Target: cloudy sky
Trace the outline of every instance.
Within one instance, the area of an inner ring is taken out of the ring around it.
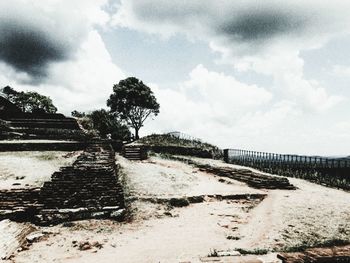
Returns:
[[[285,153],[332,155],[350,154],[350,47],[350,1],[340,0],[327,1],[323,0],[171,0],[5,0],[0,2],[0,86],[9,85],[18,90],[34,90],[51,97],[61,112],[68,114],[73,110],[90,110],[104,107],[113,85],[128,76],[134,76],[142,80],[152,88],[161,106],[161,113],[153,120],[149,120],[141,131],[143,135],[154,132],[181,131],[226,148],[238,148]]]

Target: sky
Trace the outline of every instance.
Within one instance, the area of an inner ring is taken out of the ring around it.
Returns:
[[[0,2],[0,88],[9,85],[17,90],[37,91],[52,98],[59,111],[67,115],[73,110],[88,111],[106,107],[106,101],[112,92],[112,86],[130,75],[139,78],[151,88],[160,104],[160,115],[148,120],[140,131],[141,135],[174,131],[180,131],[222,147],[282,153],[330,155],[350,155],[350,88],[350,17],[348,13],[350,1],[344,0],[193,0],[189,1],[179,0],[166,1],[162,0],[5,0]]]

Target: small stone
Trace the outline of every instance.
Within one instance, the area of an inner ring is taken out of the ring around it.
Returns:
[[[169,201],[170,205],[174,207],[184,207],[189,205],[189,201],[185,198],[171,198]]]
[[[241,255],[240,252],[236,251],[218,251],[218,255],[219,257],[232,256],[239,256]]]
[[[92,248],[90,243],[87,241],[81,241],[78,246],[79,250],[87,250]]]
[[[95,247],[99,249],[100,249],[104,246],[102,244],[97,241],[93,241],[95,242],[92,242],[91,246]]]
[[[31,243],[38,241],[42,236],[43,238],[44,234],[40,232],[35,232],[31,234],[26,237],[26,240],[30,243]]]
[[[165,217],[166,216],[168,216],[172,217],[173,216],[172,213],[167,211],[168,212],[164,212]]]

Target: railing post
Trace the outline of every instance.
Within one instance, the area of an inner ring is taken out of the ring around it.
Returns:
[[[224,160],[227,164],[229,161],[229,149],[224,149]]]

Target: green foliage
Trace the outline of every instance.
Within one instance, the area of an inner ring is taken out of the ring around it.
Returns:
[[[71,116],[78,118],[82,118],[85,117],[85,113],[84,112],[80,112],[75,110],[71,112]]]
[[[96,110],[91,112],[87,113],[75,111],[72,112],[72,116],[83,116],[78,119],[79,123],[83,126],[83,128],[89,131],[97,131],[99,135],[103,138],[107,138],[110,133],[112,139],[126,141],[130,140],[131,136],[130,132],[127,126],[122,123],[122,122],[116,115],[109,112],[104,109]]]
[[[124,80],[122,80],[113,86],[113,92],[110,97],[107,101],[107,106],[111,108],[111,112],[116,113],[121,119],[126,121],[127,125],[135,129],[135,138],[139,139],[138,133],[144,122],[148,117],[152,115],[156,116],[159,112],[160,107],[151,89],[147,86],[141,81],[134,77],[130,77]]]
[[[1,90],[7,99],[13,103],[18,107],[24,112],[37,113],[57,113],[57,108],[53,104],[51,98],[40,94],[36,92],[18,92],[10,87],[6,86]]]
[[[240,248],[234,249],[240,253],[240,254],[245,255],[264,255],[268,253],[270,251],[267,249],[262,248],[258,248],[251,250],[244,249]]]
[[[54,153],[56,152],[41,152],[41,154],[35,157],[40,160],[47,161],[53,160],[58,158],[56,154]]]
[[[2,87],[1,91],[4,95],[5,98],[11,101],[13,101],[14,97],[19,93],[13,89],[9,86],[7,86],[3,88]]]

